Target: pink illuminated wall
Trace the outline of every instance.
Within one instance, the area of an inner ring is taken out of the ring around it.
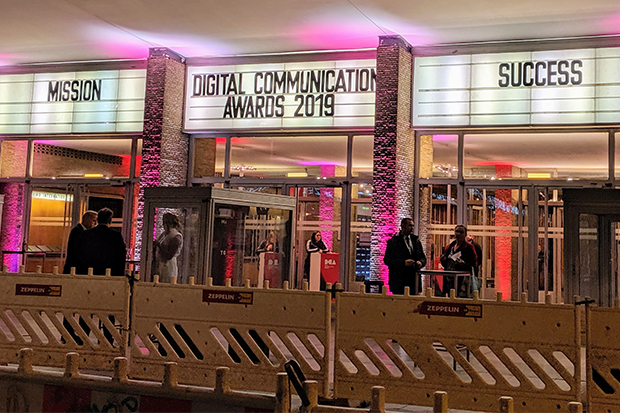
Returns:
[[[375,135],[373,153],[373,185],[370,274],[372,280],[380,280],[388,284],[388,269],[383,262],[387,242],[391,236],[398,232],[400,219],[404,217],[411,217],[416,211],[412,211],[413,197],[415,137],[410,125],[411,105],[410,93],[401,91],[410,91],[412,61],[411,46],[399,36],[380,36],[380,45],[377,50],[377,72],[375,110]]]
[[[24,202],[24,194],[25,184],[5,183],[3,187],[4,203],[2,213],[2,232],[0,236],[0,246],[3,251],[22,251],[22,244],[23,229],[22,225]],[[21,261],[21,255],[17,254],[4,254],[3,259],[3,265],[7,265],[10,271],[17,272]]]
[[[497,236],[495,239],[495,260],[496,270],[495,274],[497,285],[495,290],[501,292],[504,300],[509,300],[511,296],[511,265],[512,257],[511,253],[512,249],[510,233],[510,229],[496,229],[497,234],[505,233],[509,235],[505,236]],[[512,205],[511,198],[511,190],[507,189],[495,189],[495,227],[510,227],[512,224],[512,212],[510,206]],[[512,174],[512,166],[508,165],[496,165],[495,170],[497,177],[510,177]]]
[[[334,188],[320,188],[319,207],[319,217],[321,222],[334,220]],[[330,251],[333,247],[333,235],[332,231],[321,231],[322,240]],[[335,165],[321,165],[321,176],[335,176]]]

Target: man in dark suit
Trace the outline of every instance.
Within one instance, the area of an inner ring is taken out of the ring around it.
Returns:
[[[77,274],[88,274],[88,268],[93,268],[93,275],[105,275],[106,269],[110,267],[112,276],[125,276],[126,245],[120,232],[114,230],[109,227],[112,221],[113,211],[108,208],[103,208],[97,212],[97,226],[84,232],[80,238],[80,242],[77,249],[78,255],[78,261]],[[113,344],[114,340],[112,333],[104,325],[101,326],[104,335],[110,344]],[[111,323],[115,324],[115,319],[113,315],[108,316]]]
[[[83,214],[81,222],[76,225],[71,231],[68,239],[66,259],[63,271],[64,274],[70,274],[71,267],[76,267],[77,261],[77,253],[78,241],[83,232],[94,227],[97,221],[97,211],[88,210]]]
[[[124,276],[124,272],[126,255],[126,246],[120,232],[114,230],[109,227],[111,223],[113,215],[113,211],[108,208],[103,208],[98,211],[97,220],[98,225],[82,234],[77,250],[78,256],[77,274],[88,274],[88,268],[93,268],[93,275],[105,275],[106,269],[110,267],[112,276]]]
[[[389,283],[390,291],[394,294],[404,294],[404,287],[409,285],[411,294],[418,294],[421,290],[421,283],[420,276],[417,272],[426,265],[427,260],[418,237],[412,234],[413,228],[413,222],[411,218],[403,218],[401,221],[401,230],[388,241],[383,262],[389,267]]]
[[[85,231],[94,227],[97,221],[97,211],[88,210],[83,214],[81,222],[76,225],[71,231],[68,240],[67,251],[63,273],[69,275],[72,267],[77,267],[78,258],[78,254],[77,250],[81,236]],[[82,339],[76,334],[74,328],[66,318],[63,321],[63,325],[69,334],[78,345],[83,345]],[[87,336],[90,334],[90,327],[80,315],[79,320],[79,325],[84,331]],[[62,343],[67,342],[63,336]]]

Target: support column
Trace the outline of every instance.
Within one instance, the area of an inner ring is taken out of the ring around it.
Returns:
[[[0,248],[4,251],[21,251],[26,247],[22,245],[25,228],[23,227],[26,199],[26,185],[22,183],[4,183],[1,188],[1,192],[4,196],[4,206],[2,210],[0,241]],[[22,141],[6,141],[2,143],[1,164],[1,176],[12,177],[27,177],[26,168],[28,161],[28,142],[24,140]],[[17,272],[20,264],[22,261],[22,256],[18,254],[7,254],[3,256],[3,265],[7,265],[12,272]]]
[[[147,68],[141,173],[136,231],[138,235],[133,259],[140,260],[141,241],[144,207],[144,188],[158,186],[185,186],[187,181],[188,157],[188,136],[182,132],[183,119],[182,115],[185,83],[185,59],[168,48],[152,48],[148,59]]]
[[[388,280],[388,269],[383,263],[383,258],[387,241],[391,236],[399,231],[399,223],[402,218],[412,216],[414,165],[414,132],[411,128],[412,61],[411,46],[399,36],[381,36],[377,55],[376,103],[374,149],[373,162],[374,166],[373,177],[374,192],[372,204],[371,263],[371,280],[383,280],[387,286]]]

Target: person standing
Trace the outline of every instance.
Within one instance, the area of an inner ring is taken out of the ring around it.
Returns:
[[[457,225],[454,230],[455,240],[446,246],[440,258],[441,263],[445,270],[466,272],[474,276],[478,265],[478,260],[476,251],[474,246],[466,240],[467,232],[467,228],[463,225]],[[469,281],[464,281],[459,285],[455,285],[457,282],[451,283],[457,291],[457,297],[467,297],[469,294]],[[443,292],[444,294],[449,288],[444,278],[444,287]]]
[[[88,274],[88,268],[93,268],[93,275],[105,275],[106,269],[110,267],[112,276],[121,276],[125,275],[126,246],[121,233],[114,230],[109,227],[111,223],[113,215],[113,211],[108,208],[103,208],[97,212],[97,226],[84,232],[80,238],[80,242],[77,249],[78,257],[77,273],[82,274]]]
[[[111,276],[125,276],[126,246],[121,233],[114,230],[109,227],[112,221],[113,211],[108,208],[101,208],[97,214],[97,226],[84,232],[80,238],[80,242],[77,249],[78,259],[77,274],[87,274],[89,268],[93,268],[93,275],[105,275],[107,268],[111,268]],[[104,336],[110,344],[114,344],[114,338],[111,332],[109,332],[105,325],[101,326]],[[109,314],[108,318],[112,324],[115,324],[115,317]]]
[[[77,253],[78,241],[83,232],[95,226],[97,221],[97,211],[88,210],[83,214],[81,222],[76,225],[71,231],[68,240],[65,264],[63,270],[63,274],[70,274],[71,268],[77,266]]]
[[[82,216],[82,220],[71,231],[68,240],[67,247],[67,251],[63,273],[66,274],[70,274],[72,267],[76,267],[76,271],[77,273],[78,259],[78,248],[81,237],[85,231],[95,227],[97,220],[97,212],[92,210],[87,210]],[[77,345],[83,345],[83,341],[75,332],[74,328],[66,318],[63,318],[63,325],[69,334],[73,339]],[[79,316],[79,325],[83,330],[87,337],[90,333],[91,329],[83,317]],[[61,342],[66,343],[65,337],[61,337]]]
[[[418,272],[420,269],[426,266],[427,260],[421,244],[418,237],[412,234],[413,230],[413,222],[411,218],[402,218],[400,226],[400,232],[388,240],[384,257],[384,263],[388,266],[389,272],[389,285],[390,291],[394,294],[404,294],[404,288],[408,285],[411,294],[418,294],[421,290],[421,278]]]
[[[477,265],[475,269],[475,275],[474,273],[475,278],[472,286],[474,290],[480,291],[482,283],[481,276],[482,267],[483,261],[483,255],[482,248],[474,239],[471,235],[467,235],[466,240],[471,243],[474,247],[477,257]]]
[[[266,239],[262,241],[256,251],[259,254],[263,252],[276,252],[278,251],[276,238],[274,231],[269,231],[269,232]]]
[[[325,253],[329,252],[329,250],[322,240],[321,232],[317,231],[312,233],[311,238],[307,241],[306,246],[306,250],[307,254],[304,265],[305,274],[305,278],[309,279],[310,268],[311,254],[316,253]]]
[[[162,221],[163,221],[164,230],[159,236],[154,243],[155,251],[155,256],[157,264],[157,273],[160,277],[160,281],[168,283],[172,281],[173,277],[178,277],[178,272],[177,257],[180,253],[183,245],[183,236],[180,230],[180,223],[178,218],[175,214],[169,213],[164,213]]]

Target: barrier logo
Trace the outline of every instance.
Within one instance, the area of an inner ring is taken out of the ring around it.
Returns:
[[[15,295],[47,296],[54,297],[60,297],[61,295],[62,286],[58,285],[49,285],[27,284],[16,284]]]
[[[208,290],[204,289],[203,292],[202,302],[215,303],[240,304],[244,304],[253,305],[253,292],[221,291],[223,290]]]
[[[482,305],[478,304],[449,303],[441,302],[430,302],[424,301],[418,308],[419,314],[464,317],[482,318]]]

